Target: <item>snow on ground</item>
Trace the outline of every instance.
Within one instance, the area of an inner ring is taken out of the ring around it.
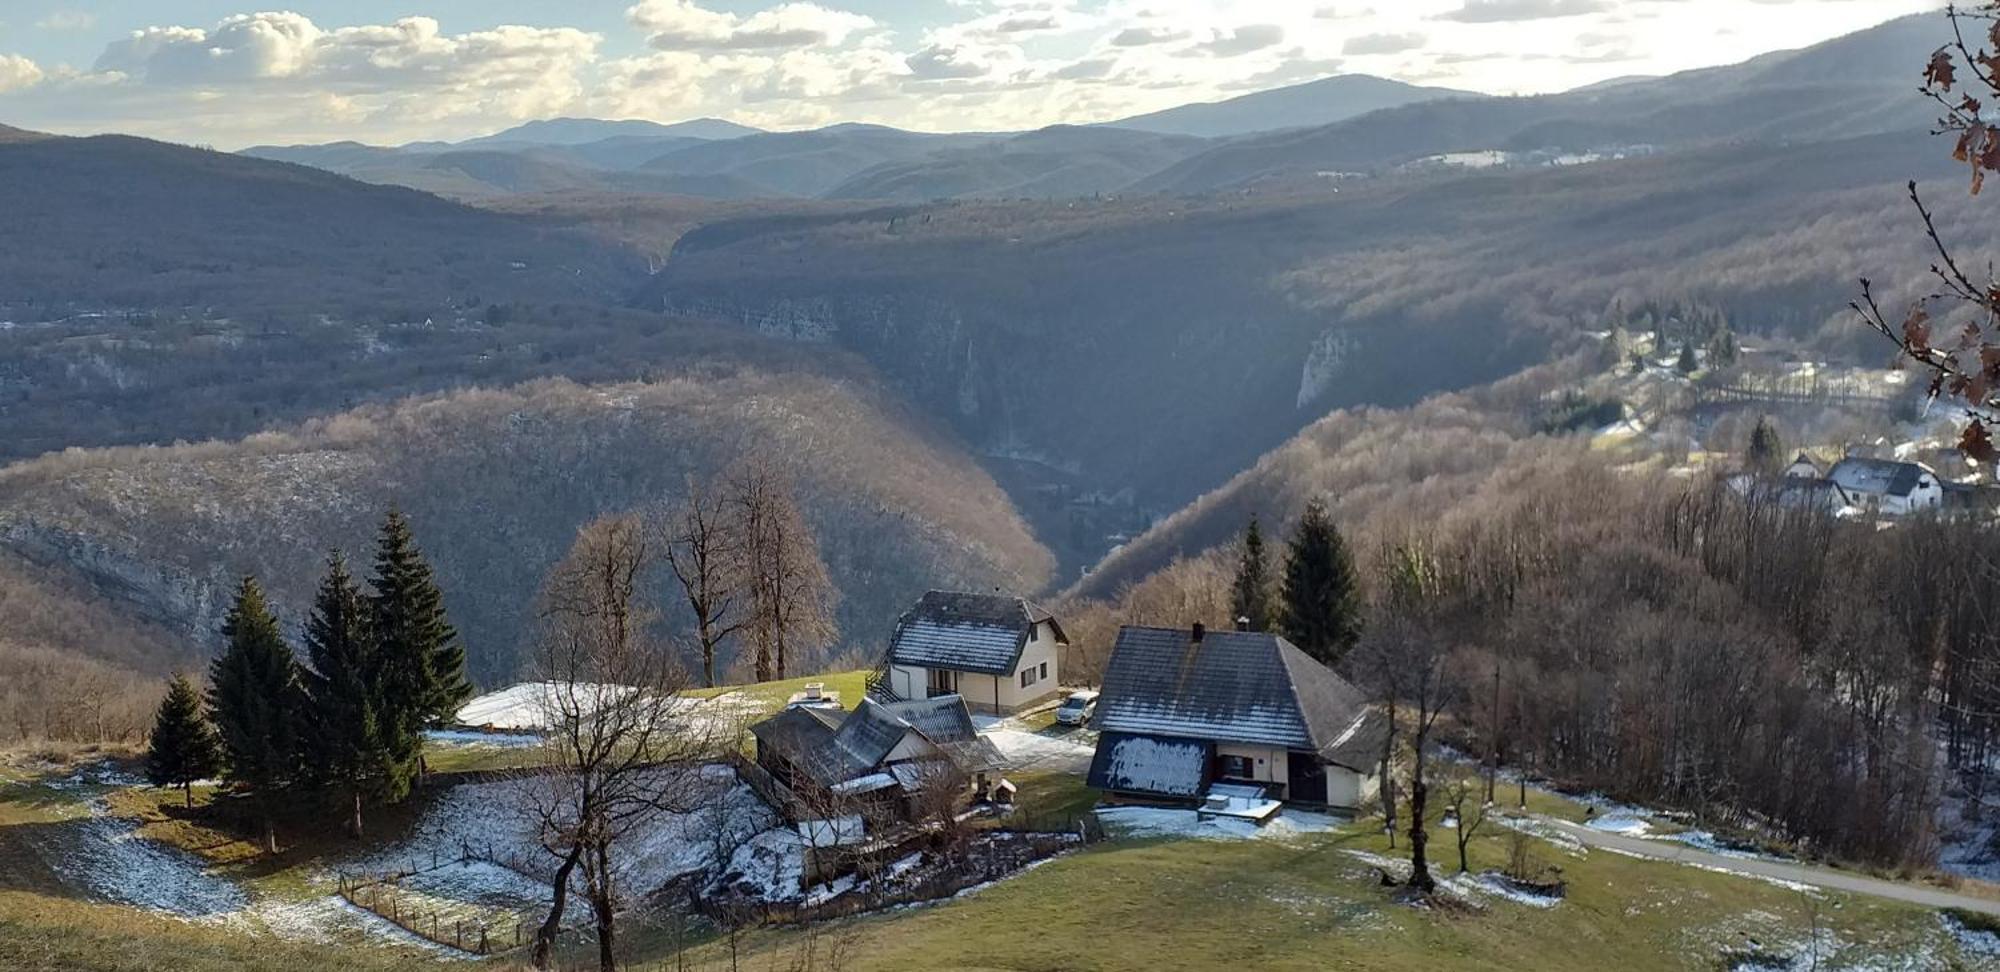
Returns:
[[[531,732],[485,732],[474,730],[446,730],[426,730],[424,737],[427,744],[446,746],[482,746],[504,748],[532,748],[542,744],[544,736]]]
[[[1331,831],[1341,825],[1337,819],[1326,815],[1291,809],[1283,810],[1262,826],[1251,821],[1227,817],[1202,820],[1195,810],[1134,806],[1102,808],[1096,811],[1098,819],[1108,832],[1128,838],[1173,837],[1209,839],[1285,839],[1307,834]]]
[[[1526,817],[1507,814],[1497,814],[1492,818],[1494,822],[1502,826],[1540,839],[1551,844],[1568,855],[1576,857],[1586,857],[1588,852],[1581,842],[1549,821],[1535,817]]]
[[[1617,812],[1594,816],[1585,825],[1591,829],[1633,837],[1648,837],[1652,835],[1653,824],[1647,819],[1626,812]]]
[[[1478,874],[1454,873],[1439,877],[1445,870],[1433,864],[1432,872],[1440,890],[1474,906],[1480,906],[1485,899],[1499,899],[1535,908],[1551,908],[1561,903],[1561,897],[1536,894],[1514,886],[1500,873],[1489,871]],[[1379,869],[1398,882],[1407,880],[1411,870],[1409,861],[1404,858],[1394,858],[1359,849],[1345,849],[1344,853],[1373,868]]]
[[[1001,752],[1009,769],[1018,770],[1034,769],[1078,773],[1086,772],[1095,751],[1096,735],[1086,730],[1073,730],[1060,734],[1037,732],[1003,723],[981,733]]]
[[[248,903],[248,896],[234,884],[210,873],[204,862],[192,854],[138,836],[135,822],[111,816],[103,801],[92,801],[90,818],[72,822],[69,838],[54,850],[57,859],[51,862],[66,878],[78,882],[85,890],[107,899],[182,918],[199,919],[225,915],[242,910]]]
[[[600,702],[623,698],[634,690],[629,686],[589,683],[525,682],[471,699],[456,713],[456,722],[464,726],[514,732],[530,732],[547,728],[552,712],[573,709],[587,710]],[[680,711],[692,719],[702,720],[718,730],[734,729],[736,724],[762,712],[763,704],[741,692],[731,692],[711,698],[683,698],[678,700]]]

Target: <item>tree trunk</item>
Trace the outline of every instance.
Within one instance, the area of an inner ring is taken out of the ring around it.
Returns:
[[[1409,832],[1411,844],[1411,873],[1408,885],[1428,894],[1435,890],[1435,882],[1430,873],[1426,856],[1427,835],[1424,823],[1427,795],[1427,786],[1423,776],[1422,756],[1416,758],[1413,774],[1410,809],[1412,821]]]
[[[364,836],[363,811],[363,795],[360,787],[356,786],[352,792],[352,813],[349,826],[351,836],[356,840],[361,840]]]
[[[1381,776],[1379,786],[1383,809],[1385,830],[1389,839],[1390,848],[1394,850],[1396,830],[1395,797],[1393,775],[1393,752],[1396,729],[1396,709],[1393,699],[1387,704],[1387,725],[1381,761]]]
[[[191,781],[183,781],[183,787],[185,804],[188,809],[192,809]]]
[[[275,822],[268,808],[263,812],[263,820],[265,844],[267,853],[274,856],[279,853],[275,827]]]
[[[594,878],[591,882],[591,902],[596,920],[600,972],[616,972],[614,912],[611,894],[611,875],[609,869],[608,846],[600,842],[595,851],[597,860]]]
[[[564,915],[571,874],[579,862],[583,849],[580,843],[571,848],[553,877],[553,894],[550,912],[536,933],[530,960],[535,968],[543,970],[550,968],[552,949]]]
[[[1500,713],[1501,691],[1501,670],[1496,659],[1493,675],[1493,687],[1491,715],[1492,721],[1488,763],[1485,784],[1485,800],[1488,804],[1493,802],[1500,755]]]

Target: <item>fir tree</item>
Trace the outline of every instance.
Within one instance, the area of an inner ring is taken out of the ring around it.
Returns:
[[[1699,363],[1695,354],[1692,343],[1683,341],[1676,364],[1676,370],[1683,375],[1690,375],[1698,369]]]
[[[322,782],[342,784],[349,790],[353,809],[348,829],[357,838],[363,835],[362,810],[365,795],[372,792],[388,800],[398,800],[409,792],[409,766],[394,760],[384,743],[379,725],[381,682],[367,604],[339,553],[332,554],[306,628],[306,648],[311,667],[303,676],[309,701],[308,720],[312,737],[307,751],[315,776]]]
[[[423,729],[451,718],[473,693],[465,675],[465,654],[448,619],[431,570],[416,547],[406,519],[397,511],[388,512],[381,529],[371,585],[370,612],[378,657],[379,685],[377,723],[383,748],[399,773],[421,772]]]
[[[1253,515],[1245,531],[1240,547],[1239,562],[1232,586],[1231,610],[1233,619],[1247,622],[1248,631],[1266,631],[1270,624],[1271,607],[1270,581],[1264,543],[1258,519]]]
[[[1754,472],[1766,476],[1777,476],[1783,463],[1783,444],[1778,432],[1768,416],[1760,416],[1750,434],[1746,452],[1746,467]]]
[[[1354,566],[1344,541],[1321,500],[1315,499],[1308,504],[1288,543],[1281,583],[1282,630],[1289,640],[1310,656],[1330,666],[1338,663],[1359,639],[1360,609]]]
[[[224,754],[226,778],[254,790],[262,804],[267,848],[275,854],[276,842],[272,810],[274,793],[295,781],[299,767],[298,720],[302,700],[296,663],[255,579],[246,576],[224,625],[225,651],[212,663],[208,701]]]
[[[203,714],[201,698],[194,686],[184,675],[177,673],[170,680],[168,690],[157,711],[146,759],[146,776],[155,786],[177,786],[182,787],[187,806],[192,807],[191,785],[194,781],[215,776],[221,769],[221,754],[215,732]]]

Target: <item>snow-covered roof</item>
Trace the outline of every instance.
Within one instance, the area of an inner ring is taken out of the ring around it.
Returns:
[[[1211,631],[1197,641],[1189,629],[1127,626],[1120,630],[1103,682],[1096,715],[1096,727],[1107,732],[1251,743],[1300,750],[1320,751],[1331,745],[1366,709],[1365,698],[1353,686],[1279,636],[1264,632]]]
[[[1101,734],[1088,776],[1088,784],[1097,789],[1175,797],[1192,797],[1202,790],[1212,745],[1198,740],[1160,738],[1107,731]]]
[[[1938,481],[1937,474],[1924,464],[1850,456],[1836,463],[1827,473],[1827,478],[1848,492],[1869,495],[1907,497],[1922,485],[1933,484]]]
[[[836,784],[830,789],[834,792],[851,795],[872,792],[899,785],[898,778],[888,773],[873,773]]]
[[[761,750],[767,746],[823,785],[834,788],[880,770],[884,762],[911,733],[923,739],[962,770],[973,772],[999,765],[999,755],[987,741],[978,736],[962,697],[955,695],[883,704],[865,696],[854,712],[814,707],[793,707],[749,727]]]
[[[1006,674],[1012,672],[1035,625],[1049,621],[1059,641],[1067,641],[1048,612],[1019,597],[940,591],[929,591],[899,621],[891,643],[890,662],[897,664],[990,674]]]

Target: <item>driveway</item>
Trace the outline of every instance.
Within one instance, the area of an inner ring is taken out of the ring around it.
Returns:
[[[1890,899],[1932,908],[1954,908],[2000,916],[2000,901],[1960,894],[1929,886],[1883,880],[1827,868],[1716,854],[1675,842],[1647,840],[1599,830],[1548,817],[1539,817],[1587,846],[1649,858],[1690,864],[1745,875],[1769,878],[1829,889]]]
[[[1036,726],[1027,720],[1050,707],[1011,717],[974,717],[981,735],[994,744],[1005,760],[1005,769],[1012,771],[1035,771],[1068,773],[1081,776],[1086,774],[1095,751],[1097,734],[1087,729],[1051,724]]]

